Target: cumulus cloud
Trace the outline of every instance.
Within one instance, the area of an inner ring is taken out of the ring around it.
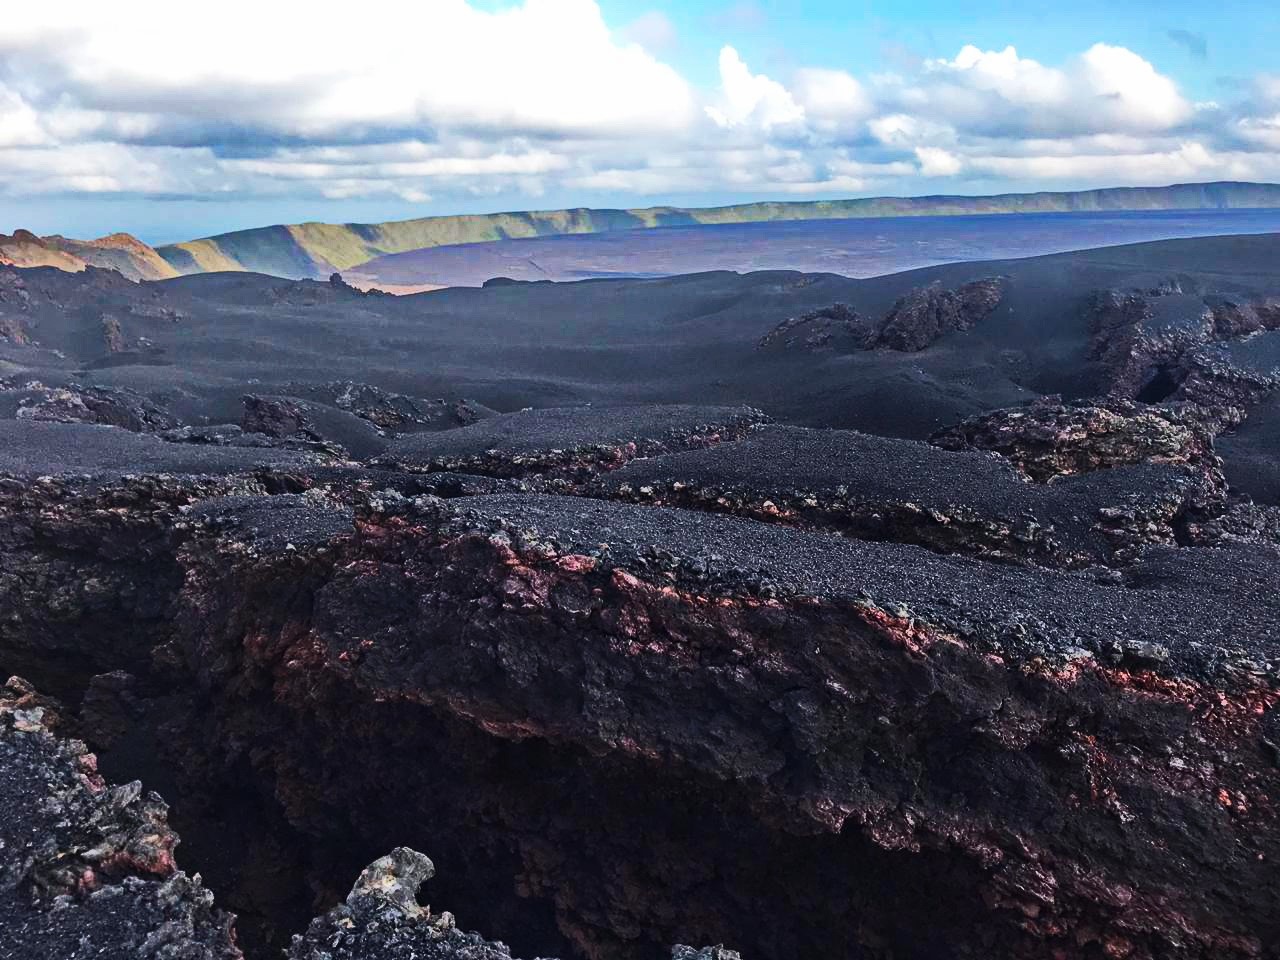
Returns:
[[[297,5],[228,0],[196,29],[157,0],[136,0],[125,6],[66,0],[58,5],[19,4],[0,20],[0,195],[115,194],[172,197],[392,198],[410,204],[502,195],[526,203],[551,191],[561,197],[668,198],[913,192],[1005,181],[1012,188],[1220,178],[1280,178],[1280,76],[1259,76],[1239,86],[1230,102],[1192,104],[1169,74],[1138,52],[1101,41],[1059,62],[1044,62],[1013,47],[962,46],[953,56],[899,62],[891,74],[856,63],[764,72],[730,45],[720,47],[715,81],[701,90],[665,60],[680,45],[671,22],[657,10],[611,25],[593,0],[434,0],[430,3],[367,0],[357,12],[335,0],[315,0],[301,17]],[[715,28],[728,37],[743,31],[759,8],[741,4]]]
[[[678,36],[675,26],[662,11],[652,10],[644,13],[621,28],[620,35],[624,38],[639,45],[652,52],[662,52],[670,50],[678,44]]]
[[[792,82],[793,96],[812,126],[821,133],[837,135],[856,131],[861,121],[866,120],[873,110],[873,104],[862,84],[848,72],[838,70],[809,68],[798,70]]]
[[[918,161],[921,175],[928,177],[946,177],[953,176],[963,170],[964,164],[961,158],[944,149],[936,147],[917,147],[914,152]]]
[[[720,127],[754,126],[767,130],[775,127],[798,123],[804,119],[804,110],[785,86],[763,74],[753,74],[733,47],[725,45],[720,52],[719,65],[721,83],[717,103],[706,108],[708,116]]]
[[[1062,67],[1048,67],[1033,59],[1021,57],[1012,45],[998,51],[984,51],[972,45],[963,47],[954,59],[927,61],[923,77],[896,92],[905,107],[928,112],[944,112],[973,129],[994,134],[1019,131],[1063,135],[1113,131],[1156,131],[1170,129],[1189,118],[1193,106],[1181,96],[1173,80],[1159,73],[1151,63],[1126,48],[1097,43]]]
[[[143,119],[137,139],[181,138],[189,124],[207,128],[211,119],[267,135],[308,138],[335,135],[372,139],[405,132],[419,134],[440,126],[589,136],[670,130],[687,123],[695,109],[689,88],[679,74],[633,43],[616,43],[594,0],[533,0],[496,12],[481,11],[463,0],[405,4],[392,0],[366,0],[358,10],[329,1],[308,3],[305,16],[292,4],[226,0],[214,16],[200,18],[197,28],[161,4],[140,0],[125,7],[75,0],[64,4],[24,4],[6,11],[0,49],[9,76],[30,80],[38,106],[56,114],[65,99],[98,116],[129,114]]]

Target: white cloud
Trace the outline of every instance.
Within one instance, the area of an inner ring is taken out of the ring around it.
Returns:
[[[916,144],[932,142],[949,142],[955,140],[956,132],[950,125],[928,119],[900,113],[896,113],[875,118],[868,125],[870,132],[875,139],[886,145],[909,148]]]
[[[848,72],[836,70],[811,68],[798,70],[792,82],[793,94],[812,127],[824,133],[838,134],[851,132],[872,113],[874,106],[862,84]]]
[[[707,107],[707,114],[719,127],[755,126],[765,130],[775,127],[798,123],[804,119],[805,111],[782,84],[762,74],[752,74],[736,50],[729,45],[720,50],[719,63],[721,83],[717,104]]]
[[[961,158],[941,148],[935,147],[917,147],[914,152],[919,163],[920,173],[926,177],[944,177],[953,176],[963,170],[964,164]]]
[[[45,108],[56,109],[65,98],[86,110],[154,118],[154,135],[181,136],[208,122],[283,136],[357,135],[385,129],[424,133],[443,126],[594,136],[679,129],[691,122],[696,109],[683,77],[634,43],[615,43],[594,0],[532,0],[495,12],[481,11],[462,0],[404,3],[399,0],[367,0],[356,10],[332,0],[312,0],[303,16],[294,4],[225,0],[214,15],[194,21],[153,0],[135,0],[124,7],[90,0],[70,0],[61,4],[19,4],[5,11],[0,53],[10,72],[44,86]]]
[[[1242,137],[1267,149],[1280,151],[1280,113],[1272,116],[1255,118],[1247,117],[1239,120],[1237,129]]]
[[[297,5],[229,0],[197,25],[155,0],[116,5],[69,0],[59,5],[18,4],[0,20],[0,197],[73,192],[209,197],[392,198],[410,204],[501,196],[514,205],[552,192],[572,199],[666,198],[925,192],[939,183],[1063,187],[1213,178],[1280,179],[1280,78],[1264,75],[1241,87],[1237,102],[1191,104],[1174,81],[1136,51],[1100,42],[1055,64],[1040,61],[1010,46],[989,50],[966,44],[950,58],[897,62],[894,73],[877,73],[865,64],[800,68],[773,76],[754,71],[732,45],[720,48],[714,89],[697,89],[662,58],[681,46],[670,19],[653,9],[624,24],[608,24],[595,0],[434,0],[367,0],[356,13],[336,0],[315,0],[300,17]],[[748,3],[737,11],[750,20],[760,9]],[[722,21],[726,37],[745,28]]]
[[[911,110],[945,115],[991,133],[1020,130],[1063,135],[1110,131],[1159,131],[1174,127],[1191,117],[1193,107],[1180,94],[1175,83],[1140,56],[1126,48],[1097,43],[1061,67],[1048,67],[1033,59],[1021,57],[1012,45],[1000,51],[983,51],[972,45],[964,46],[954,59],[927,61],[923,75],[899,93],[901,99]]]
[[[678,44],[678,33],[673,23],[662,11],[651,10],[642,14],[621,28],[620,36],[629,41],[638,44],[650,52],[659,53],[671,50]]]

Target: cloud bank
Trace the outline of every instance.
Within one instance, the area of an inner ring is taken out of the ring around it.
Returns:
[[[893,74],[809,66],[776,77],[757,70],[730,44],[718,51],[718,83],[700,90],[662,58],[681,44],[670,21],[656,13],[611,26],[593,0],[524,0],[496,10],[459,0],[366,0],[357,10],[325,0],[305,5],[226,0],[211,17],[185,18],[150,0],[121,5],[69,0],[60,4],[20,4],[0,21],[0,196],[83,195],[213,198],[395,198],[415,205],[444,198],[608,192],[628,201],[675,195],[814,195],[943,188],[962,192],[972,181],[1065,186],[1205,179],[1280,179],[1280,81],[1261,76],[1231,104],[1191,102],[1173,78],[1135,51],[1101,41],[1058,64],[1041,63],[1010,46],[995,51],[967,44],[952,57],[925,60]]]

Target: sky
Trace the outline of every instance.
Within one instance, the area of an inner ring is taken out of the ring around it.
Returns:
[[[1248,0],[1041,3],[1036,0],[892,3],[851,0],[365,0],[358,4],[313,0],[233,0],[187,8],[169,2],[64,0],[55,4],[17,4],[0,18],[0,228],[92,237],[121,229],[158,243],[284,221],[366,222],[443,214],[586,206],[712,205],[755,200],[1000,192],[1231,179],[1280,182],[1280,22],[1269,5]]]

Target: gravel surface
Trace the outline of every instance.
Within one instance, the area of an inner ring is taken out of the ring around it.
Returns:
[[[81,474],[102,477],[152,473],[185,474],[227,474],[245,471],[261,466],[299,466],[316,462],[304,454],[267,448],[222,447],[168,443],[151,436],[132,433],[115,427],[93,425],[0,420],[0,475],[28,478],[48,475]]]
[[[659,442],[746,425],[759,419],[759,414],[747,407],[709,407],[686,405],[626,405],[536,409],[498,416],[461,428],[434,434],[417,434],[400,438],[390,449],[388,458],[411,465],[425,465],[437,460],[480,456],[492,451],[506,455],[528,455],[600,445],[616,445],[647,441]]]
[[[1225,660],[1280,663],[1280,595],[1270,586],[1280,574],[1280,553],[1269,548],[1161,551],[1135,565],[1129,583],[1097,582],[1087,575],[1011,567],[963,558],[945,557],[908,545],[863,542],[735,518],[687,511],[535,495],[496,495],[447,502],[464,526],[505,529],[534,540],[554,540],[564,552],[599,552],[604,543],[609,563],[643,572],[670,573],[694,586],[734,593],[762,590],[847,600],[868,598],[889,610],[901,605],[906,612],[1022,656],[1069,656],[1080,649],[1107,656],[1122,656],[1126,649],[1149,645],[1167,650],[1169,664],[1190,675],[1208,678]]]

